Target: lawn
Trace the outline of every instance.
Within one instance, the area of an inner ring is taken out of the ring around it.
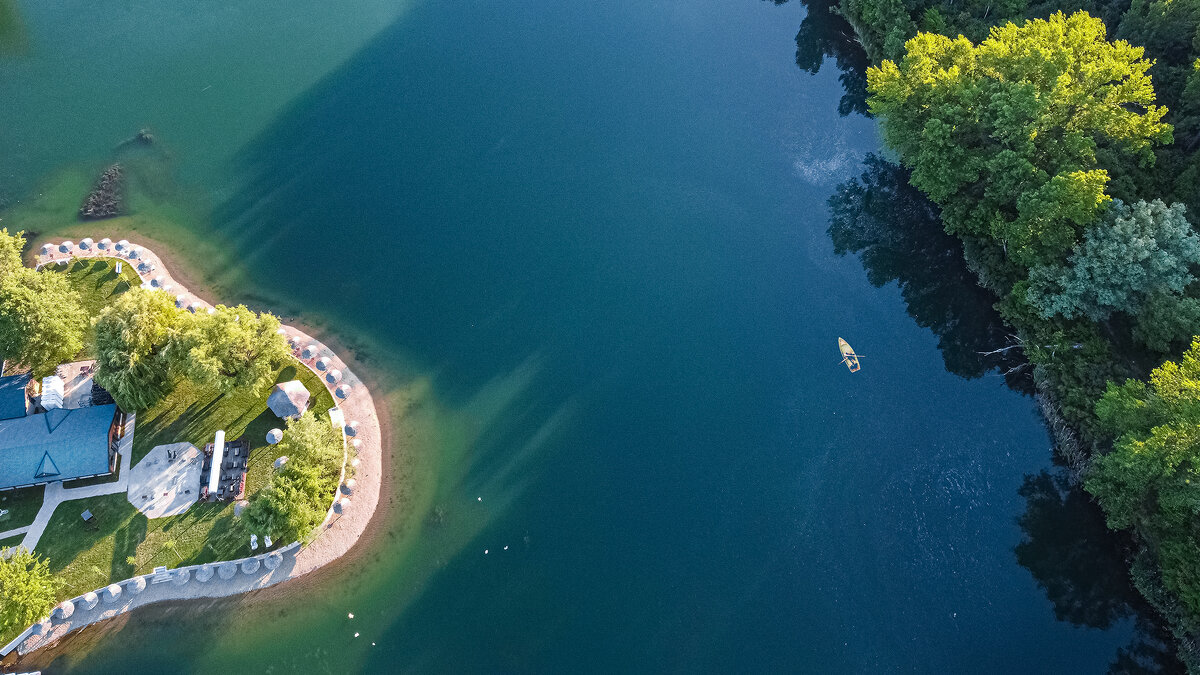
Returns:
[[[171,567],[237,558],[250,554],[248,537],[235,522],[233,503],[198,503],[179,516],[149,520],[136,510],[123,493],[65,502],[56,509],[35,551],[49,559],[51,570],[65,582],[59,598],[67,598],[131,576],[146,573],[160,565]],[[255,395],[243,393],[223,393],[182,380],[169,397],[159,404],[138,414],[133,443],[134,464],[157,445],[185,441],[202,448],[220,428],[231,441],[245,435],[251,446],[246,492],[249,499],[268,482],[278,452],[264,441],[267,430],[285,425],[265,406],[270,387]],[[310,407],[327,420],[326,412],[335,402],[316,375],[298,363],[285,367],[276,374],[276,382],[300,379],[311,392]],[[89,527],[80,516],[86,508],[96,516],[97,524]]]
[[[119,276],[115,270],[116,259],[109,258],[94,258],[92,259],[78,259],[65,264],[49,265],[42,269],[53,271],[65,272],[72,287],[80,293],[83,306],[89,317],[95,317],[103,308],[112,303],[116,296],[134,287],[140,286],[141,281],[130,261],[124,261],[123,270]]]
[[[44,486],[33,487],[0,492],[0,510],[8,510],[7,514],[0,516],[0,531],[5,531],[32,524],[43,502]]]
[[[15,547],[21,543],[25,535],[22,534],[0,540],[0,549]]]

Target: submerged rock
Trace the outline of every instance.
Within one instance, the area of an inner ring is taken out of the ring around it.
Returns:
[[[103,172],[90,193],[85,200],[79,212],[80,216],[85,219],[99,219],[113,217],[121,214],[124,209],[124,175],[120,164],[114,164]]]

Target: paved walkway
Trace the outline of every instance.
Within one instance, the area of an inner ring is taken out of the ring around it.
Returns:
[[[276,584],[312,571],[338,558],[350,550],[364,532],[379,501],[382,476],[382,432],[374,402],[366,386],[338,355],[303,331],[291,326],[282,326],[284,334],[294,342],[297,359],[306,345],[316,347],[311,358],[300,360],[310,369],[322,376],[334,369],[341,371],[340,383],[323,379],[342,412],[357,460],[353,469],[355,481],[353,490],[344,484],[337,494],[348,496],[342,514],[332,517],[332,508],[315,540],[303,548],[289,550],[278,569],[269,570],[239,566],[233,577],[213,576],[208,582],[198,583],[199,571],[190,583],[179,570],[174,582],[157,584],[108,604],[103,599],[93,609],[78,608],[73,615],[44,625],[45,634],[23,638],[18,651],[24,654],[51,643],[72,631],[150,603],[168,600],[234,595]],[[145,263],[145,271],[138,269],[144,287],[161,287],[171,293],[184,296],[176,304],[201,310],[212,306],[193,295],[173,279],[154,253],[138,246],[139,259]],[[69,254],[55,253],[38,257],[38,265],[77,257],[127,257],[114,251],[76,250]],[[113,488],[96,494],[105,494],[125,490],[129,474],[129,455],[123,454],[122,481],[95,488]],[[64,491],[70,500],[91,495],[81,493],[92,488]],[[322,357],[330,361],[324,370],[316,368],[316,361]],[[33,540],[35,544],[45,526],[44,522]],[[125,581],[122,586],[130,586],[134,581]],[[39,519],[48,507],[44,504]],[[51,501],[48,487],[47,504]],[[58,501],[66,500],[60,493]]]
[[[2,540],[10,537],[14,537],[18,535],[23,534],[29,530],[30,526],[26,524],[26,526],[16,528],[6,531],[0,532],[0,540]]]

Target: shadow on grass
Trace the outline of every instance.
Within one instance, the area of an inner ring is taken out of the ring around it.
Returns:
[[[118,579],[128,578],[135,573],[136,565],[130,565],[127,561],[131,556],[136,559],[137,547],[146,539],[148,527],[148,519],[139,512],[135,514],[127,521],[127,525],[117,530],[112,554],[111,571],[111,579]]]

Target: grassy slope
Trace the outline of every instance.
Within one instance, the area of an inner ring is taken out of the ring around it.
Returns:
[[[24,539],[24,535],[17,535],[17,536],[1,539],[0,540],[0,549],[16,547]],[[0,640],[4,640],[1,636]]]
[[[95,316],[117,296],[133,287],[140,286],[141,282],[132,264],[125,260],[120,276],[115,271],[115,260],[110,258],[76,260],[66,264],[50,265],[42,269],[50,271],[67,272],[69,282],[80,293],[84,307],[89,316]]]

